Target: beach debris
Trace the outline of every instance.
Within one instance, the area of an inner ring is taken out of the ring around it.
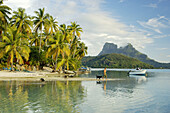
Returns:
[[[40,81],[43,82],[46,80],[44,78],[40,78]]]
[[[99,81],[101,77],[102,79],[102,76],[100,75],[96,75],[96,80],[98,77]]]
[[[53,70],[52,68],[48,67],[43,67],[43,70],[50,72],[54,71]]]
[[[75,74],[75,71],[65,70],[65,74]]]
[[[76,75],[73,74],[71,74],[67,76],[71,77],[74,77]]]
[[[64,78],[68,78],[68,75],[64,75]]]

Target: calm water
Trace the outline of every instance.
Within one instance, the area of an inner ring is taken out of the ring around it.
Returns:
[[[0,81],[0,113],[50,113],[71,113],[69,112],[78,113],[76,112],[85,113],[138,113],[142,112],[147,113],[170,113],[170,70],[148,70],[147,77],[127,77],[127,69],[108,69],[107,74],[109,78],[121,78],[124,80],[116,81],[106,81],[102,82],[90,81],[74,81],[70,82],[70,81],[63,82],[57,81],[41,83],[39,82],[33,82],[11,81],[7,82],[3,81]],[[102,69],[94,69],[91,74],[81,75],[81,77],[88,77],[93,78],[97,75],[102,75],[103,73]]]

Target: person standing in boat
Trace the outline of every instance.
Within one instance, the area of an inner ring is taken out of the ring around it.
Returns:
[[[107,69],[105,66],[104,73],[103,79],[104,77],[107,78],[106,69]]]

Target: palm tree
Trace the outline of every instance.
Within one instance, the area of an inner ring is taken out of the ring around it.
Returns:
[[[63,59],[67,70],[69,70],[70,66],[72,66],[75,70],[77,68],[78,60],[76,58],[72,58],[72,55],[68,54],[70,55],[65,56],[65,58]]]
[[[79,47],[77,47],[76,55],[75,55],[78,60],[82,60],[80,59],[83,58],[87,53],[87,51],[88,47],[84,45],[86,44],[83,42],[79,42]]]
[[[80,32],[83,32],[81,27],[80,26],[79,24],[78,26],[76,22],[71,22],[71,25],[69,26],[68,27],[69,30],[72,34],[73,39],[72,37],[73,40],[71,42],[71,49],[73,57],[74,59],[75,55],[75,54],[78,44],[77,45],[78,41],[80,39]],[[76,37],[79,37],[79,39],[78,38]]]
[[[43,9],[39,9],[39,13],[38,11],[35,11],[36,16],[32,17],[34,18],[34,23],[35,27],[34,30],[37,34],[38,32],[39,29],[40,31],[40,41],[39,48],[39,52],[40,54],[41,47],[42,33],[43,27],[45,24],[47,17],[48,19],[48,14],[44,14],[44,7]]]
[[[18,11],[15,11],[13,12],[14,14],[11,19],[11,24],[12,26],[16,26],[17,28],[17,33],[21,32],[24,33],[29,33],[30,35],[31,31],[32,24],[31,17],[29,16],[27,16],[26,12],[25,14],[25,9],[21,8],[18,8]]]
[[[21,42],[20,38],[24,36],[23,35],[22,33],[17,33],[17,29],[13,27],[9,27],[8,29],[7,27],[7,31],[6,34],[2,36],[2,42],[0,42],[0,58],[2,58],[6,53],[8,56],[8,60],[11,64],[11,70],[13,70],[13,62],[15,57],[18,60],[19,64],[24,64],[24,60],[23,59],[24,57],[27,62],[29,58],[30,49],[28,45],[28,39],[27,41],[25,37]]]
[[[58,22],[57,23],[56,19],[49,15],[49,19],[46,19],[46,21],[44,27],[45,25],[44,29],[45,27],[44,31],[44,35],[47,37],[45,39],[46,45],[47,47],[47,42],[49,38],[49,37],[53,36],[54,33],[57,32],[58,28],[58,24],[57,26]]]
[[[58,23],[55,18],[54,18],[50,15],[48,15],[49,19],[47,19],[45,25],[44,24],[45,28],[46,29],[47,29],[50,34],[52,34],[58,30]]]
[[[49,39],[50,45],[47,51],[46,56],[47,57],[52,56],[52,57],[55,61],[55,67],[54,71],[56,71],[57,67],[58,69],[61,63],[58,64],[57,60],[58,60],[59,55],[61,55],[64,59],[64,55],[67,54],[68,54],[69,49],[67,44],[65,43],[64,42],[64,35],[59,31],[57,31],[54,37],[55,38],[51,38]]]
[[[69,44],[72,39],[73,41],[73,38],[71,34],[70,36],[71,33],[68,29],[66,25],[67,24],[61,24],[59,28],[59,29],[62,33],[64,36],[64,38]]]
[[[71,25],[67,27],[69,27],[69,29],[73,35],[74,38],[76,36],[80,38],[81,35],[80,32],[83,32],[81,27],[80,26],[79,24],[78,26],[76,22],[71,22]]]
[[[5,5],[1,5],[3,4],[3,1],[0,1],[0,37],[2,33],[3,30],[4,32],[8,23],[9,18],[8,14],[12,14],[10,12],[11,8]]]
[[[67,33],[67,28],[66,24],[61,24],[59,28],[63,35],[66,35]]]
[[[39,38],[38,34],[33,33],[29,40],[30,40],[30,45],[33,46],[34,45],[35,46],[39,46],[40,42],[40,38]]]
[[[76,35],[75,37],[71,43],[70,46],[71,53],[74,59],[75,55],[75,54],[77,50],[77,48],[79,45],[78,46],[79,41]]]

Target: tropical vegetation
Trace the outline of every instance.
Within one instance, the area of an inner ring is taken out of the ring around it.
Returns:
[[[18,10],[12,12],[11,8],[3,4],[3,1],[0,1],[0,63],[1,67],[11,67],[11,70],[14,70],[16,64],[20,65],[35,66],[41,69],[45,66],[48,66],[52,68],[56,71],[60,69],[75,70],[79,68],[81,64],[81,60],[87,53],[87,47],[81,40],[81,34],[83,31],[79,24],[77,22],[73,22],[69,25],[63,24],[59,26],[57,21],[54,17],[47,13],[45,13],[45,8],[40,9],[34,12],[36,16],[31,16],[26,13],[24,8],[18,8]]]

